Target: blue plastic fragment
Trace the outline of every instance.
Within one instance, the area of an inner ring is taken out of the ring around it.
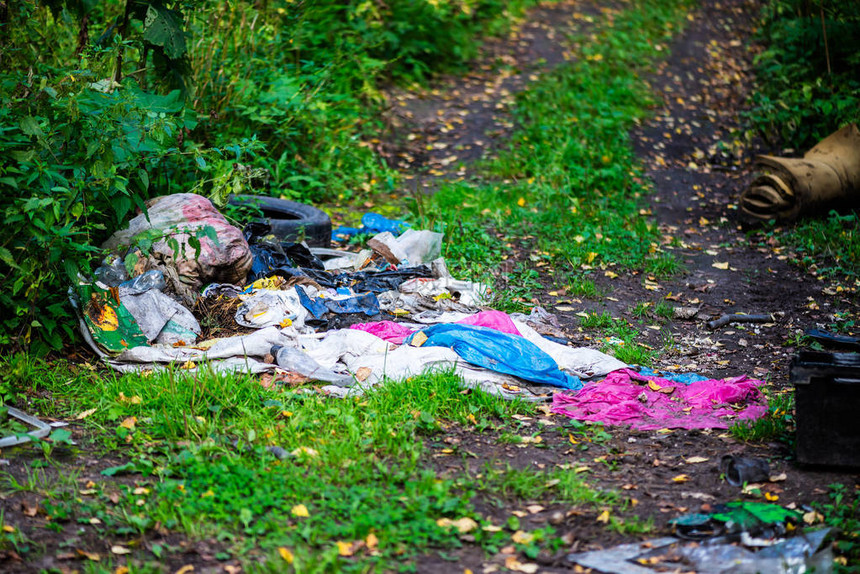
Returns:
[[[362,216],[362,225],[360,228],[346,227],[342,226],[332,231],[332,241],[344,241],[356,235],[364,233],[375,233],[390,232],[397,237],[412,226],[406,221],[390,219],[376,213],[368,212]]]

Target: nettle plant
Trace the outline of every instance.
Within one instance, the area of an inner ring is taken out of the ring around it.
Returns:
[[[75,321],[66,303],[66,289],[102,253],[96,246],[136,208],[143,210],[148,195],[182,189],[208,154],[183,139],[196,124],[196,115],[185,107],[185,85],[182,80],[186,48],[182,14],[167,2],[128,0],[124,3],[52,0],[44,3],[24,0],[14,11],[0,13],[0,104],[0,209],[4,224],[0,230],[0,274],[5,282],[1,295],[0,346],[28,347],[39,354],[59,347],[72,338]],[[90,31],[98,21],[104,22],[102,36],[90,43]]]

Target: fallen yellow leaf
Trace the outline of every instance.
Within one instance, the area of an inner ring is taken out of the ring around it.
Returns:
[[[336,542],[338,548],[338,552],[340,556],[347,557],[352,556],[354,552],[352,543],[348,542],[340,541]]]
[[[365,543],[369,549],[373,549],[377,547],[379,541],[377,536],[371,532],[366,536]]]
[[[75,418],[77,419],[75,420],[83,420],[97,411],[97,408],[93,408],[82,412],[78,414]]]
[[[309,517],[309,512],[307,508],[304,504],[299,504],[292,507],[291,512],[293,516],[300,517]]]
[[[689,476],[685,474],[680,474],[672,478],[672,481],[676,483],[683,483],[689,481]]]
[[[516,556],[508,556],[505,560],[505,567],[510,570],[516,572],[522,572],[528,574],[533,574],[537,572],[538,568],[537,564],[526,563],[522,563],[517,560]]]
[[[175,574],[187,574],[194,571],[194,566],[189,564],[190,565],[185,565],[175,572]]]
[[[129,549],[120,545],[114,545],[112,546],[111,547],[111,552],[118,555],[124,555],[133,552]]]
[[[457,528],[458,532],[463,533],[467,533],[477,528],[478,526],[477,522],[468,517],[464,517],[457,520],[453,520],[446,518],[437,519],[437,525],[443,528],[451,527],[452,526]]]
[[[694,456],[689,458],[685,459],[685,462],[690,464],[694,464],[706,462],[710,459],[706,457],[696,456]]]
[[[779,495],[773,494],[769,492],[765,492],[764,496],[767,501],[773,502],[777,501],[779,499]]]
[[[528,544],[534,540],[534,536],[531,534],[521,530],[517,530],[512,536],[513,542],[521,544]]]
[[[597,517],[596,521],[601,523],[608,524],[610,517],[610,515],[609,510],[605,510]]]
[[[136,422],[137,418],[133,416],[125,419],[120,423],[120,426],[129,430],[133,430],[135,427]]]
[[[289,564],[292,564],[294,560],[294,555],[290,550],[285,547],[279,547],[278,551],[282,559]]]
[[[314,457],[318,456],[317,451],[308,447],[302,446],[295,449],[290,453],[294,456],[305,455],[309,457]]]
[[[729,267],[729,262],[713,262],[712,267],[723,270],[727,270]]]
[[[79,555],[88,559],[92,561],[96,561],[97,562],[101,560],[100,554],[96,553],[87,552],[76,548],[76,551]]]

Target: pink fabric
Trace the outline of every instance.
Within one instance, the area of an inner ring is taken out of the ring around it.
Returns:
[[[766,400],[758,388],[763,382],[743,376],[719,380],[707,380],[685,384],[654,377],[647,377],[629,369],[623,369],[608,374],[605,380],[587,385],[575,393],[555,393],[551,412],[579,420],[605,423],[611,425],[629,425],[636,430],[655,430],[665,428],[699,429],[712,428],[726,429],[737,420],[756,420],[767,412]],[[676,389],[669,394],[652,390],[647,386],[650,380],[661,388],[671,387]]]
[[[391,321],[382,321],[378,322],[353,324],[349,329],[361,330],[377,336],[387,341],[398,345],[402,344],[406,337],[412,334],[413,330],[402,325]]]
[[[487,310],[469,316],[456,322],[458,324],[487,327],[505,333],[513,335],[522,336],[509,316],[504,312],[493,310]]]

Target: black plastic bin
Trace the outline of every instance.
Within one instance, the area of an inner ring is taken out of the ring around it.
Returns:
[[[860,353],[837,353],[802,351],[791,362],[790,377],[796,391],[796,451],[797,461],[802,464],[835,466],[860,468]]]

